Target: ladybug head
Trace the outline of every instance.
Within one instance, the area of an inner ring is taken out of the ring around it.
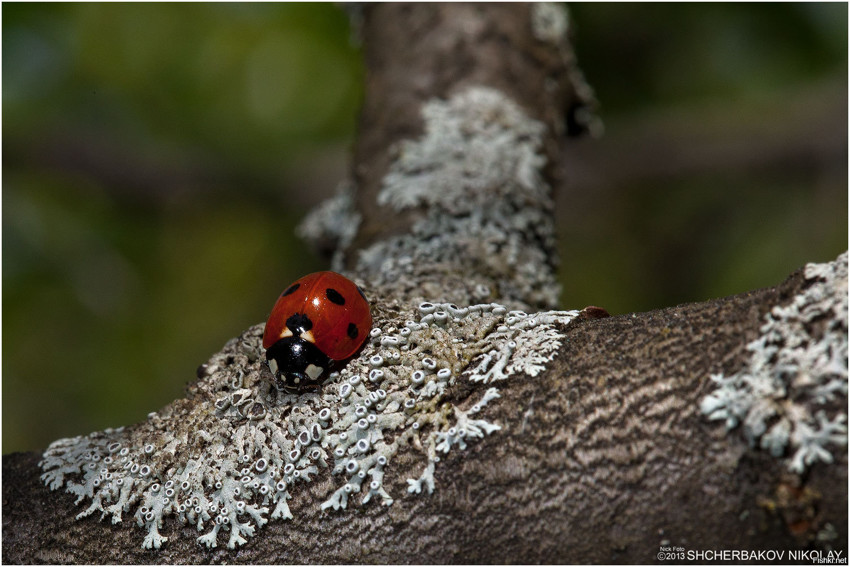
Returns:
[[[266,355],[269,368],[275,378],[276,384],[279,388],[289,393],[296,393],[317,389],[327,376],[332,360],[325,355],[312,343],[296,335],[283,337],[266,350]]]

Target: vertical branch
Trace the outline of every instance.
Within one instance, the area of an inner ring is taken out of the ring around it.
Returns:
[[[359,222],[356,233],[347,233],[335,260],[337,269],[349,269],[388,295],[413,301],[426,298],[468,303],[496,300],[518,308],[555,307],[559,290],[553,273],[557,263],[552,206],[552,188],[558,184],[557,160],[569,122],[589,99],[567,41],[568,19],[563,7],[547,4],[377,4],[365,8],[363,31],[368,75],[352,174],[353,186],[332,218],[315,215],[305,223],[312,236],[328,233],[311,225],[323,223],[332,231],[356,218]]]

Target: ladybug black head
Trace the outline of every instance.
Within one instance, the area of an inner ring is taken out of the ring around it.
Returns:
[[[286,392],[295,393],[317,389],[326,378],[333,361],[325,355],[312,343],[298,336],[289,336],[279,340],[266,351],[269,368],[274,376],[277,386]]]
[[[309,317],[302,313],[295,313],[286,320],[286,326],[293,334],[297,336],[312,329],[313,324]]]

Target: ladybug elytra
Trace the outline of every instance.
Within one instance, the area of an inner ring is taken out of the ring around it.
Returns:
[[[317,389],[333,367],[355,354],[364,342],[371,328],[372,320],[368,301],[362,291],[354,282],[335,272],[323,271],[304,276],[285,289],[276,302],[265,327],[263,342],[269,367],[279,387],[285,391],[293,393]]]

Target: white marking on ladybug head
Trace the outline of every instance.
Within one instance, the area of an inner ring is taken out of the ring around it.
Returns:
[[[313,334],[311,330],[307,330],[309,331],[305,331],[300,334],[300,338],[310,343],[311,343],[315,344],[315,340]]]
[[[275,377],[278,373],[278,365],[275,359],[269,359],[268,361],[268,365],[270,370]]]
[[[285,338],[293,335],[292,331],[287,327],[286,328],[285,326],[280,335],[280,339]]]
[[[305,373],[313,380],[317,380],[316,379],[323,374],[324,369],[315,365],[311,364],[306,367]]]

